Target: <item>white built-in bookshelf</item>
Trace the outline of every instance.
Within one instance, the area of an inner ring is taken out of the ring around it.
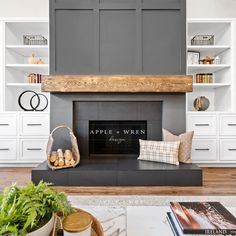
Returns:
[[[200,53],[200,60],[207,56],[211,58],[220,57],[220,64],[214,64],[187,64],[187,74],[193,75],[193,92],[187,94],[186,98],[187,130],[195,130],[193,145],[193,160],[197,163],[202,163],[207,165],[212,164],[225,164],[236,163],[236,104],[235,97],[236,93],[235,80],[235,58],[236,54],[235,49],[235,39],[236,35],[235,26],[235,19],[188,19],[187,24],[187,51]],[[191,45],[191,39],[197,35],[214,35],[214,45]],[[206,96],[210,102],[209,108],[205,111],[196,111],[193,104],[195,99],[200,96]],[[196,83],[196,74],[210,74],[213,73],[213,81],[210,83]],[[228,130],[223,133],[222,130]]]
[[[28,75],[32,73],[45,75],[49,73],[49,44],[43,45],[25,45],[23,38],[24,35],[43,35],[49,43],[49,28],[48,19],[26,18],[2,18],[0,21],[0,47],[1,55],[0,64],[1,68],[0,81],[0,90],[1,88],[0,98],[0,165],[30,165],[42,162],[46,157],[45,153],[46,149],[47,140],[49,132],[49,105],[45,111],[25,111],[18,105],[18,99],[21,93],[27,90],[31,90],[37,93],[41,93],[41,83],[29,83]],[[44,61],[44,64],[29,64],[28,59],[34,53],[35,57]],[[32,94],[26,96],[20,101],[27,107]],[[47,98],[49,103],[50,98],[49,94],[43,93]],[[42,103],[46,101],[42,99]]]

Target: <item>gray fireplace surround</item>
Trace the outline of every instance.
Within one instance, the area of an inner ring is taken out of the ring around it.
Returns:
[[[174,133],[179,134],[185,131],[185,94],[181,93],[51,93],[51,130],[59,125],[64,124],[72,127],[78,139],[78,142],[81,153],[81,161],[77,167],[58,171],[52,171],[48,169],[46,162],[41,164],[32,170],[32,178],[33,182],[37,183],[42,179],[46,181],[51,182],[55,185],[70,186],[202,186],[202,169],[193,164],[182,164],[178,166],[161,163],[150,162],[137,160],[137,156],[122,158],[111,156],[93,158],[88,156],[88,135],[83,135],[88,129],[88,119],[95,120],[122,120],[126,119],[137,120],[145,120],[152,115],[153,117],[157,116],[157,123],[161,118],[162,127],[167,129]],[[67,132],[60,132],[56,134],[61,138],[56,143],[54,148],[61,147],[66,148],[70,146]],[[147,104],[161,102],[156,104],[161,104],[162,115],[158,114],[153,111],[153,107]],[[161,139],[161,134],[159,130],[158,132],[153,132],[147,139]],[[109,104],[107,109],[97,109],[102,103],[106,108],[105,102]],[[127,106],[122,111],[121,106],[126,103],[135,105]],[[142,106],[142,112],[140,112],[138,103],[147,105]],[[78,124],[80,117],[83,122]],[[82,117],[85,110],[86,117]],[[81,133],[79,129],[85,129]],[[116,105],[120,107],[118,110]]]
[[[157,126],[162,124],[162,127],[167,129],[177,134],[181,133],[185,131],[185,96],[182,94],[176,94],[142,93],[144,94],[136,93],[78,93],[60,93],[51,95],[51,128],[64,124],[72,127],[77,136],[82,158],[88,158],[88,120],[148,120],[149,133],[148,140],[161,140],[161,129]],[[55,148],[64,146],[68,142],[68,138],[66,134],[60,133],[60,140],[56,143]],[[162,115],[159,108],[162,103]],[[158,129],[158,133],[154,132]]]

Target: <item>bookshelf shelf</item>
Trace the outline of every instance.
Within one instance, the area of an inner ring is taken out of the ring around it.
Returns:
[[[9,50],[13,51],[22,56],[27,57],[28,57],[33,53],[38,57],[48,57],[49,47],[48,45],[6,45],[6,49]]]
[[[193,88],[196,89],[215,89],[223,87],[230,87],[230,84],[228,83],[193,83]]]
[[[211,53],[211,55],[216,56],[222,53],[231,48],[230,45],[202,45],[204,46],[198,45],[188,45],[187,48],[188,51],[197,51],[202,52]]]

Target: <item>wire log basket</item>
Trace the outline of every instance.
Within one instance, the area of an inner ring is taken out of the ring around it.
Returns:
[[[49,137],[46,151],[47,155],[47,159],[48,167],[53,170],[57,170],[62,169],[74,167],[78,165],[80,161],[80,155],[77,140],[73,132],[69,127],[65,125],[61,125],[61,126],[56,127],[51,133]],[[53,150],[52,151],[54,140],[54,134],[57,129],[67,129],[69,132],[69,134],[71,142],[72,155],[75,162],[73,165],[69,166],[53,166],[50,161],[50,157]]]

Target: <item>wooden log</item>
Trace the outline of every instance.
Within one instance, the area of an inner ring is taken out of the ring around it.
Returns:
[[[188,75],[56,75],[52,76],[51,75],[47,76],[44,76],[42,80],[42,92],[54,92],[58,93],[67,92],[82,92],[86,93],[91,92],[98,93],[103,92],[136,93],[144,93],[148,92],[157,93],[179,93],[192,92],[193,87],[193,83],[192,76]]]

